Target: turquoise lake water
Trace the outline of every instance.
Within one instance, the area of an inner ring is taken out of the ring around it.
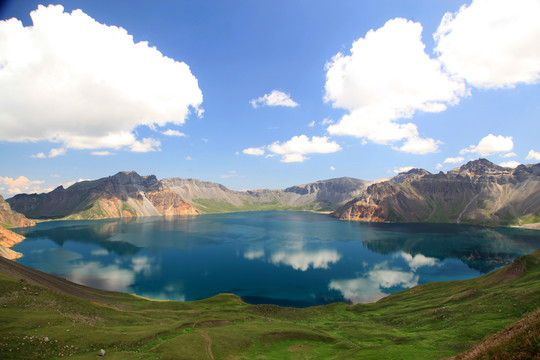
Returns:
[[[337,220],[326,215],[306,212],[246,212],[188,217],[148,217],[126,220],[57,221],[41,223],[34,227],[15,230],[28,238],[13,249],[25,254],[18,262],[36,269],[82,284],[102,289],[133,293],[153,299],[192,300],[207,298],[220,293],[234,293],[250,303],[266,303],[302,307],[341,301],[352,303],[375,301],[391,293],[429,282],[472,278],[491,271],[540,248],[540,231],[444,224],[370,224]]]

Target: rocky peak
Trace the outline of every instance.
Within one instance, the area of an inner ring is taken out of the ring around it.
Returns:
[[[479,160],[469,161],[468,163],[448,172],[457,175],[475,177],[484,176],[507,175],[513,171],[494,164],[488,160],[483,158],[477,159]]]
[[[150,187],[158,183],[158,180],[155,175],[144,176],[140,176],[137,172],[133,171],[128,172],[120,172],[109,178],[115,183],[121,185],[139,185],[147,187]]]
[[[401,183],[406,180],[409,179],[421,177],[425,175],[430,175],[432,174],[428,171],[420,168],[413,168],[406,172],[403,172],[392,178],[391,180],[396,183]]]

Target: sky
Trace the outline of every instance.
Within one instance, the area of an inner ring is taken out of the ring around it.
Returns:
[[[137,171],[140,175],[191,178],[217,182],[235,190],[285,187],[345,176],[368,180],[391,177],[414,166],[433,172],[447,171],[479,157],[507,167],[540,162],[540,0],[340,0],[328,1],[306,0],[110,1],[76,0],[49,2],[29,0],[0,1],[0,152],[3,161],[0,170],[0,192],[6,199],[18,193],[44,192],[82,180],[110,176],[120,171]]]

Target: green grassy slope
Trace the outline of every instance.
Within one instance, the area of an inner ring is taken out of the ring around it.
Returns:
[[[288,308],[271,305],[248,305],[233,295],[222,294],[206,300],[190,302],[151,301],[127,294],[107,292],[84,287],[2,260],[0,264],[0,357],[4,359],[46,359],[70,356],[75,359],[95,359],[100,348],[106,349],[108,359],[394,359],[435,359],[458,354],[538,309],[540,305],[540,251],[521,258],[511,265],[477,279],[426,284],[387,297],[376,303],[351,306],[340,303],[303,309]],[[538,350],[538,333],[536,343],[532,348]]]

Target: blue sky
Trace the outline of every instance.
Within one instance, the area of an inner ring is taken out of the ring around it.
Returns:
[[[420,1],[80,1],[23,1],[4,1],[0,9],[0,150],[4,158],[0,178],[0,194],[8,198],[19,192],[40,192],[80,179],[94,179],[130,170],[160,178],[170,177],[197,178],[221,183],[233,189],[278,188],[342,176],[373,180],[391,176],[408,167],[422,167],[432,172],[445,171],[482,156],[505,166],[540,162],[540,45],[540,0]]]

